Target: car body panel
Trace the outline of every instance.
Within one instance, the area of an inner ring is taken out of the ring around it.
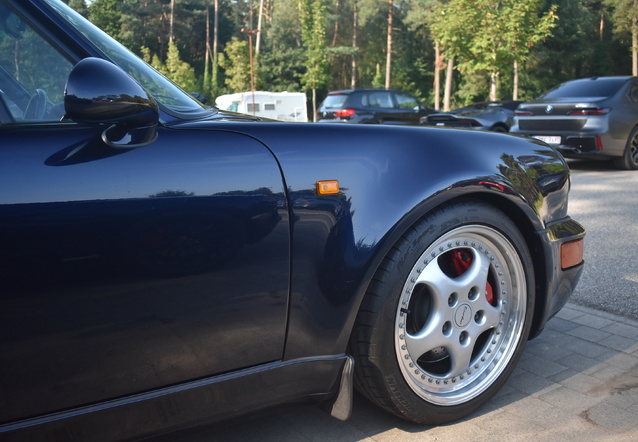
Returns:
[[[156,137],[139,147],[117,148],[108,143],[109,125],[54,120],[55,103],[49,103],[49,115],[39,120],[21,119],[22,111],[0,114],[0,294],[0,363],[3,367],[0,379],[0,440],[75,439],[111,440],[141,438],[290,402],[335,400],[349,363],[348,340],[363,296],[382,259],[412,224],[444,203],[470,197],[498,206],[517,222],[533,254],[538,291],[533,333],[537,333],[570,295],[584,266],[560,269],[560,244],[583,237],[585,231],[566,214],[570,175],[562,156],[542,142],[490,133],[412,128],[272,122],[193,104],[186,113],[159,96]],[[1,3],[30,13],[23,17],[74,63],[87,57],[124,57],[118,48],[99,48],[42,1],[16,2],[5,0]],[[315,184],[322,180],[339,180],[339,194],[318,195]],[[123,104],[123,95],[109,94],[112,103]],[[100,94],[94,110],[106,109]]]
[[[576,158],[604,159],[623,156],[630,132],[638,125],[638,84],[635,77],[602,77],[598,78],[576,80],[562,84],[533,101],[520,105],[511,132],[547,140],[558,148],[561,153],[567,157]],[[562,88],[568,88],[570,83],[583,84],[582,88],[589,89],[575,96],[553,96],[560,95]],[[576,112],[580,109],[598,109],[606,111],[599,115],[569,115],[570,112]],[[612,94],[607,96],[597,92],[598,82],[602,81],[617,85],[615,90],[604,85],[599,87]]]

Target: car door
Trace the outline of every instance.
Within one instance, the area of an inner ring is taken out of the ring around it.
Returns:
[[[8,422],[159,389],[281,359],[287,318],[290,236],[283,179],[273,155],[260,142],[235,132],[193,131],[159,127],[156,141],[142,147],[121,150],[106,146],[101,136],[105,127],[92,127],[64,120],[63,91],[74,56],[57,51],[25,21],[21,22],[19,40],[7,34],[0,35],[0,280],[0,392],[0,421]]]
[[[426,113],[422,111],[422,106],[416,98],[406,93],[397,90],[393,95],[396,102],[395,108],[396,110],[394,117],[396,124],[411,125],[420,125],[420,117]]]
[[[361,97],[361,104],[364,110],[370,114],[371,121],[364,121],[367,122],[372,122],[380,124],[394,124],[396,111],[392,99],[391,93],[383,90],[374,90],[363,93]]]

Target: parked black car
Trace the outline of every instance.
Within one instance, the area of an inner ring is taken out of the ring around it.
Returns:
[[[421,117],[435,111],[425,106],[416,98],[411,95],[399,90],[371,89],[354,89],[329,92],[317,111],[316,122],[339,123],[382,124],[405,125],[419,125]]]
[[[482,130],[488,130],[496,132],[508,132],[513,123],[515,109],[523,102],[516,100],[502,100],[496,101],[481,102],[447,112],[438,112],[421,118],[421,125],[429,126],[463,128]]]
[[[437,424],[461,418],[487,401],[506,382],[526,344],[567,301],[582,271],[583,228],[567,215],[569,172],[558,152],[538,141],[470,131],[272,122],[203,106],[58,0],[0,0],[0,368],[0,440],[133,440],[295,401],[325,402],[334,416],[344,419],[351,413],[353,379],[366,396],[392,413],[415,422]]]
[[[555,146],[565,157],[604,160],[612,159],[618,169],[638,169],[638,77],[594,77],[565,82],[544,93],[535,100],[521,105],[516,112],[515,124],[511,132],[536,138]]]

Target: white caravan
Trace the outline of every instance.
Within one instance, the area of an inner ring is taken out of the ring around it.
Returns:
[[[222,95],[216,98],[216,106],[221,109],[283,121],[302,122],[308,122],[305,93],[291,92],[274,92],[254,91],[254,98],[252,92],[244,92],[232,94]],[[253,111],[253,101],[254,103],[254,114]]]

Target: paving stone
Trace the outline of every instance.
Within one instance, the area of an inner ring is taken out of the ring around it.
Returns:
[[[615,323],[613,319],[604,318],[599,315],[591,314],[584,314],[573,319],[572,322],[583,325],[593,328],[598,329],[602,329],[606,327]]]
[[[623,323],[615,322],[603,328],[602,330],[608,332],[621,336],[632,339],[638,338],[638,328],[633,326],[629,325]]]
[[[601,361],[588,356],[576,353],[574,353],[567,356],[556,361],[557,363],[567,367],[571,368],[580,372],[588,373],[592,371],[597,371],[600,369],[599,365]]]
[[[562,410],[569,415],[577,415],[597,404],[599,400],[565,387],[561,387],[541,395],[538,398]]]
[[[611,333],[599,330],[599,329],[583,325],[572,329],[566,332],[566,334],[588,341],[595,342],[597,343],[603,341],[613,335]]]
[[[561,332],[566,332],[578,327],[580,325],[571,321],[560,318],[554,318],[546,325],[546,329],[554,330]]]
[[[540,358],[531,358],[519,362],[520,368],[540,376],[551,376],[564,370],[568,368],[567,367],[558,363]]]

